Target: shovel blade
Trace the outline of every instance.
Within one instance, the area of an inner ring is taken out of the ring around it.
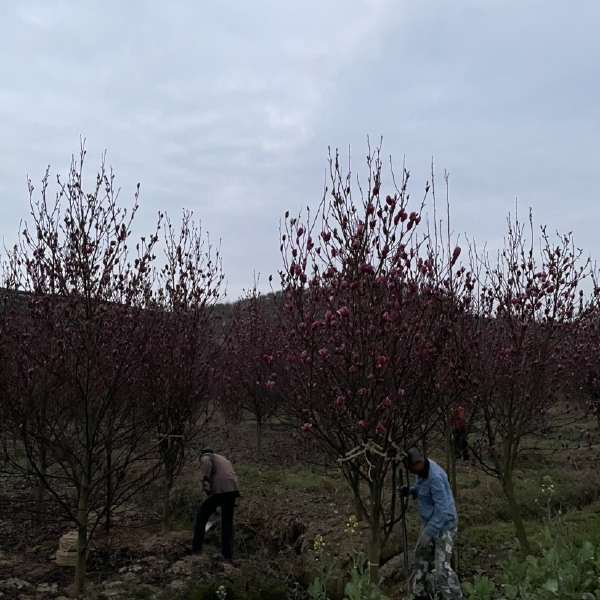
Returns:
[[[205,532],[208,532],[219,520],[220,516],[218,515],[213,515],[208,521],[206,524],[205,528]]]

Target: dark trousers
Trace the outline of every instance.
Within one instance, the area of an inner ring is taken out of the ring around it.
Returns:
[[[235,502],[240,493],[235,491],[216,494],[209,496],[201,505],[196,514],[194,526],[192,545],[192,550],[195,554],[201,552],[204,539],[206,525],[211,515],[219,508],[221,512],[221,547],[224,558],[231,559],[233,552],[233,521]]]
[[[465,429],[453,429],[453,435],[455,458],[461,458],[465,460],[469,460],[469,454],[467,437],[467,433]]]

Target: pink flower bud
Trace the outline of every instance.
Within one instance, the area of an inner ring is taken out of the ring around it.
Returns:
[[[367,424],[367,421],[363,419],[362,419],[358,421],[358,425],[363,428],[366,428]]]
[[[275,381],[271,380],[268,380],[266,383],[266,385],[267,389],[271,390],[272,389],[275,387]]]
[[[387,408],[391,406],[391,400],[389,397],[385,397],[382,401],[379,406],[379,408],[384,409],[382,408]]]
[[[342,406],[345,404],[345,400],[344,396],[341,396],[341,395],[336,398],[336,403],[338,406]]]
[[[310,432],[312,428],[312,423],[306,423],[301,427],[301,431],[304,432]]]
[[[376,431],[378,434],[385,435],[386,431],[386,429],[382,422],[378,422],[377,426],[376,427]]]
[[[400,398],[404,396],[405,392],[404,389],[400,388],[398,388],[397,392],[397,396]]]
[[[348,317],[350,313],[349,312],[348,308],[345,306],[344,306],[337,310],[338,315],[345,318]]]
[[[381,355],[377,357],[377,366],[380,368],[384,366],[389,363],[389,358],[385,356]]]
[[[326,359],[329,355],[329,351],[328,349],[324,347],[319,350],[319,354],[322,358]]]

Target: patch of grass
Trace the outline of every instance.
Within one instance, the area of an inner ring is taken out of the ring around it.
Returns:
[[[205,583],[190,583],[188,587],[185,591],[177,592],[168,592],[161,595],[162,600],[218,600],[217,589],[218,591],[218,586]],[[234,600],[241,597],[235,595],[235,591],[229,586],[225,586],[226,598],[228,600]]]
[[[138,584],[135,588],[129,590],[128,593],[129,597],[133,600],[148,600],[154,597],[155,591],[151,586],[142,584]]]
[[[286,588],[282,585],[272,582],[263,582],[263,587],[253,582],[246,582],[246,586],[234,585],[230,583],[222,585],[194,582],[196,583],[190,583],[188,588],[184,591],[180,592],[163,593],[161,596],[162,600],[219,600],[219,598],[224,596],[226,600],[285,600],[289,597]],[[131,596],[131,598],[137,598],[137,596]]]
[[[298,466],[290,468],[274,467],[246,464],[240,464],[235,468],[240,481],[244,483],[244,489],[250,490],[277,489],[284,489],[288,491],[308,491],[316,489],[321,490],[326,489],[332,491],[336,488],[337,484],[346,485],[336,472],[318,472],[310,467]]]
[[[298,466],[290,468],[269,467],[245,464],[236,467],[243,495],[242,502],[252,497],[255,501],[268,498],[282,507],[287,506],[297,508],[301,506],[310,511],[310,506],[320,503],[328,503],[334,505],[345,505],[351,501],[352,495],[348,485],[337,471],[317,471],[308,466]]]
[[[192,520],[198,507],[203,500],[203,493],[200,487],[199,481],[191,481],[182,479],[176,483],[171,492],[170,501],[170,506],[171,512],[170,521],[174,524],[186,527],[189,527]],[[158,505],[157,510],[163,508]]]
[[[456,497],[457,509],[459,513],[459,523],[473,525],[480,523],[486,525],[493,521],[510,521],[510,514],[507,503],[498,480],[481,472],[476,471],[468,475],[470,487],[461,487],[462,476],[457,475],[458,485],[458,491]]]
[[[473,470],[470,468],[461,468],[457,467],[456,477],[457,479],[457,485],[459,489],[475,489],[482,485],[482,478],[486,476],[479,471]]]
[[[569,540],[575,543],[590,541],[596,544],[600,544],[600,520],[598,520],[598,514],[600,510],[600,500],[597,500],[580,510],[572,510],[562,514],[556,514],[547,525],[554,535],[563,539]]]
[[[268,589],[263,589],[249,590],[247,596],[248,600],[287,600],[288,596],[287,591],[283,586],[275,586]]]
[[[520,453],[518,459],[519,470],[524,472],[531,471],[538,472],[552,468],[555,461],[553,455],[556,442],[552,440],[542,440],[536,442],[538,449]]]
[[[477,548],[484,548],[489,552],[498,553],[502,553],[508,550],[518,548],[518,543],[515,537],[515,529],[513,523],[508,521],[490,521],[486,524],[480,524],[469,526],[464,526],[459,528],[459,535],[464,544]],[[525,521],[525,528],[528,535],[533,536],[539,531],[539,523],[532,521]]]

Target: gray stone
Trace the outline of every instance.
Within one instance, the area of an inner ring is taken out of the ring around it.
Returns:
[[[30,591],[35,587],[27,581],[17,578],[8,578],[10,579],[0,580],[0,587],[4,589],[16,590],[23,591],[23,590]]]

